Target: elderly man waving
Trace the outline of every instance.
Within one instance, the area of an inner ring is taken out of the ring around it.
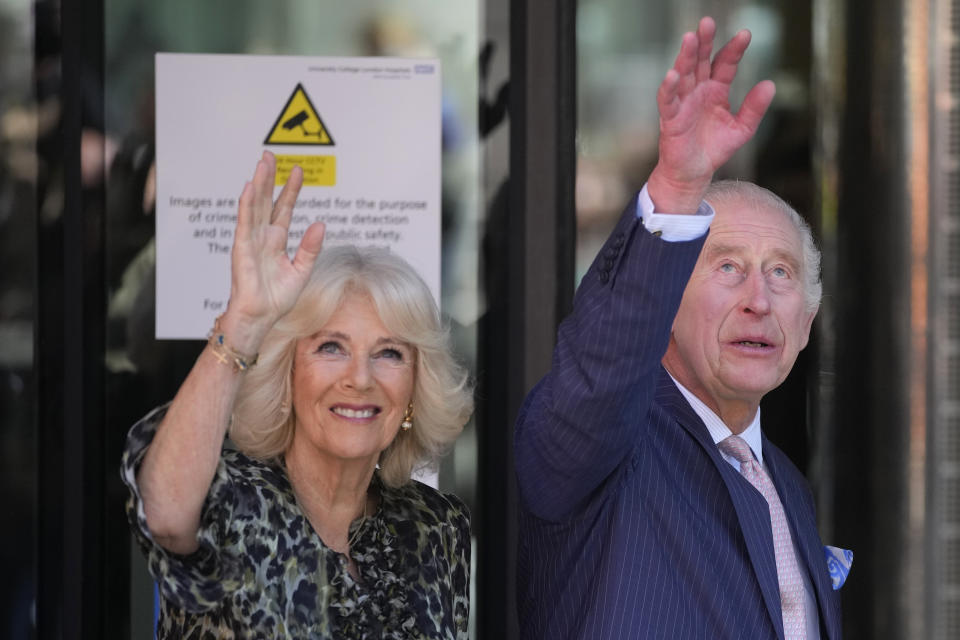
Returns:
[[[761,432],[759,400],[784,380],[807,341],[820,298],[819,255],[803,219],[776,195],[749,183],[711,183],[714,172],[753,136],[775,93],[771,81],[758,83],[735,114],[728,105],[730,87],[751,35],[741,30],[711,59],[715,23],[704,17],[695,33],[685,34],[678,57],[659,88],[660,135],[658,163],[641,193],[629,206],[581,284],[571,314],[560,327],[551,371],[530,393],[518,417],[515,446],[520,492],[519,608],[523,638],[745,638],[840,638],[840,610],[816,527],[813,500],[804,477]]]

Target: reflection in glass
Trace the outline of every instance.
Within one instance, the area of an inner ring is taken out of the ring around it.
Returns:
[[[8,523],[0,550],[0,558],[5,576],[0,585],[0,637],[29,638],[35,633],[36,574],[37,468],[36,454],[34,341],[33,322],[35,310],[34,288],[36,255],[37,202],[44,190],[42,170],[47,168],[39,141],[55,134],[60,109],[55,95],[43,94],[39,104],[35,99],[33,80],[41,89],[55,85],[57,40],[53,17],[47,7],[37,7],[35,26],[30,3],[0,3],[0,498]],[[39,65],[34,68],[34,27],[41,36],[36,48]]]

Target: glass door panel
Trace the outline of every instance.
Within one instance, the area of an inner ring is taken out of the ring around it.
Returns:
[[[483,30],[483,3],[476,1],[445,3],[417,0],[399,2],[283,0],[267,3],[248,0],[146,3],[129,0],[107,0],[105,7],[105,121],[109,174],[107,197],[108,379],[108,421],[118,452],[128,427],[149,409],[171,399],[203,344],[196,341],[156,341],[154,337],[154,53],[161,52],[250,54],[267,55],[436,57],[442,63],[442,204],[441,309],[450,326],[457,355],[475,373],[478,319],[485,309],[477,275],[484,200],[478,120],[478,58]],[[457,493],[473,510],[477,486],[476,436],[471,422],[440,469],[440,489]],[[152,584],[138,549],[131,549],[131,638],[151,638],[153,614]],[[203,94],[189,97],[202,106]]]

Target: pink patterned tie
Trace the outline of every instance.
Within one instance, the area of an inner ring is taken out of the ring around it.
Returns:
[[[806,633],[803,580],[798,567],[790,531],[780,499],[770,478],[753,456],[748,444],[738,436],[734,435],[725,439],[718,444],[719,449],[724,453],[738,460],[741,466],[741,473],[764,497],[768,502],[771,521],[778,579],[779,584],[785,640],[806,640]]]

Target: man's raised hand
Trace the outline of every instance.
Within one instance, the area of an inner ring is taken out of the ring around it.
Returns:
[[[659,161],[648,182],[648,191],[658,211],[669,213],[691,213],[696,211],[715,171],[754,135],[776,91],[772,81],[763,81],[752,87],[736,115],[732,112],[729,102],[730,89],[740,61],[751,39],[749,31],[741,30],[710,61],[716,27],[712,19],[706,16],[700,22],[696,33],[685,33],[675,64],[667,73],[658,90],[657,99],[660,116]]]

